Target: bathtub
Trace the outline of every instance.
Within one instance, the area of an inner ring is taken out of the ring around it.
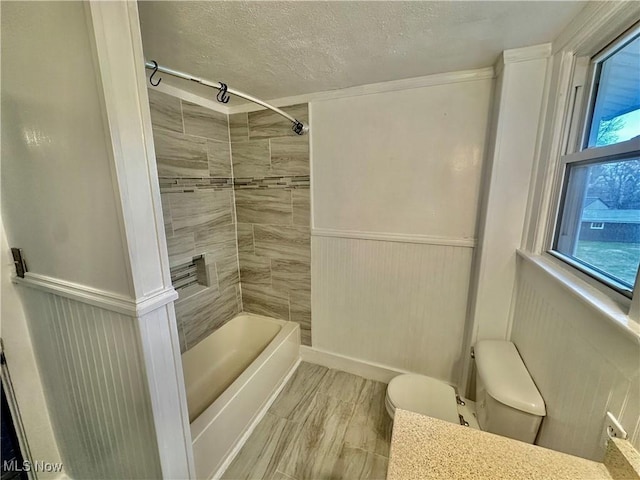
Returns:
[[[262,412],[266,409],[299,361],[300,332],[298,323],[284,321],[258,315],[244,313],[237,316],[182,355],[183,368],[190,421],[196,474],[198,479],[212,478],[221,474]]]

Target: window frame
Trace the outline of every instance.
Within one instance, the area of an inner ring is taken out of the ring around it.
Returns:
[[[605,60],[623,48],[640,34],[640,24],[635,24],[594,54],[588,56],[574,57],[572,68],[572,79],[568,93],[571,97],[565,117],[565,132],[554,182],[556,186],[549,224],[546,237],[544,251],[554,259],[558,260],[581,278],[632,310],[640,296],[640,265],[636,276],[635,285],[630,289],[606,276],[597,269],[555,250],[562,220],[570,169],[573,164],[583,165],[623,159],[640,155],[640,137],[610,145],[597,147],[588,147],[591,132],[600,71]]]

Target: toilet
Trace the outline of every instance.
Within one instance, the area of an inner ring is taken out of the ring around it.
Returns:
[[[388,413],[393,420],[397,408],[426,415],[453,423],[469,424],[461,413],[461,407],[475,415],[479,429],[529,443],[534,442],[543,417],[546,415],[545,404],[526,368],[514,344],[504,340],[481,340],[474,347],[476,366],[476,391],[475,412],[473,412],[473,402],[457,398],[454,388],[442,381],[422,375],[412,374],[402,374],[392,379],[387,388],[385,404]]]

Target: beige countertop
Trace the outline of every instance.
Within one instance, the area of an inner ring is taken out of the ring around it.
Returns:
[[[556,480],[599,479],[614,479],[604,464],[569,455],[474,429],[446,422],[426,416],[397,409],[395,416],[387,476],[387,480],[466,479],[552,479]]]

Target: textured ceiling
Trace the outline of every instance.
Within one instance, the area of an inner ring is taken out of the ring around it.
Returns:
[[[239,2],[139,1],[139,8],[145,56],[163,65],[214,81],[224,81],[232,87],[265,99],[270,99],[453,71],[491,66],[502,50],[550,42],[584,6],[582,2],[403,2],[397,1],[367,2]],[[202,94],[195,83],[180,81],[177,86]]]

